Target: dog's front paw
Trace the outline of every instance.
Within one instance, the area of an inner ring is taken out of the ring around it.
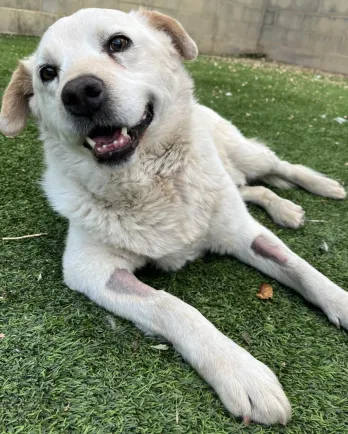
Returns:
[[[242,417],[246,424],[253,421],[268,425],[279,423],[285,425],[291,417],[291,406],[278,380],[273,372],[266,366],[257,360],[247,352],[229,341],[223,353],[215,354],[213,372],[210,372],[207,379],[213,387],[223,403],[232,414],[238,417]]]

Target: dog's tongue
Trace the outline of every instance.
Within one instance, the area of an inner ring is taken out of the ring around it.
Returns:
[[[87,139],[91,140],[95,143],[93,146],[95,156],[98,158],[108,155],[112,155],[114,152],[124,148],[131,142],[131,138],[128,134],[126,128],[118,128],[108,134],[92,136]]]
[[[95,142],[97,146],[101,146],[105,144],[109,144],[115,141],[117,141],[118,137],[120,136],[121,130],[120,128],[116,129],[111,133],[112,134],[99,136],[91,137],[91,139]]]

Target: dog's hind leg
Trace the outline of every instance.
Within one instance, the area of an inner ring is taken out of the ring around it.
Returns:
[[[342,185],[338,182],[329,178],[322,174],[302,165],[292,164],[286,161],[279,159],[277,155],[266,146],[254,139],[248,139],[242,136],[234,137],[235,141],[231,144],[225,143],[225,149],[227,154],[234,164],[245,176],[248,182],[259,180],[274,186],[281,188],[288,188],[295,184],[314,194],[335,199],[345,199],[346,193]]]
[[[272,173],[281,162],[273,152],[261,143],[244,138],[241,134],[237,132],[234,142],[223,141],[224,147],[218,146],[219,153],[225,167],[231,178],[238,187],[244,201],[254,203],[264,208],[276,223],[282,226],[296,229],[303,225],[304,216],[304,212],[302,208],[288,200],[283,199],[268,189],[262,186],[246,186],[248,181],[263,177],[265,173]],[[278,178],[273,177],[273,181],[279,187],[289,187],[292,185]]]
[[[270,177],[266,175],[262,180],[271,184],[275,180],[274,175],[279,178],[297,185],[314,194],[335,199],[343,199],[347,196],[344,187],[338,182],[329,178],[322,174],[302,165],[292,164],[281,160],[274,170]]]
[[[212,133],[219,153],[223,160],[225,154],[234,167],[244,175],[248,183],[255,181],[263,181],[279,188],[287,188],[291,187],[295,184],[315,194],[336,199],[343,199],[346,195],[344,188],[336,181],[329,178],[324,175],[304,166],[291,164],[278,158],[278,156],[264,144],[255,139],[248,139],[232,124],[207,108],[202,107],[201,110],[209,115],[209,121],[213,126]]]
[[[296,229],[300,227],[304,224],[304,211],[301,207],[286,199],[280,197],[270,190],[262,186],[245,186],[238,188],[244,201],[253,203],[265,209],[276,223],[282,226]]]

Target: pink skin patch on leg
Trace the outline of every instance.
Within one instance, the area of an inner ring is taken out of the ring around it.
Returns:
[[[155,290],[147,285],[138,280],[135,276],[124,269],[117,269],[112,275],[109,280],[107,284],[107,288],[120,294],[127,295],[134,295],[143,297],[151,295]]]
[[[265,236],[259,235],[252,243],[251,247],[254,252],[258,255],[271,260],[280,264],[284,264],[288,261],[288,257],[286,253],[281,245],[275,245],[270,242]]]

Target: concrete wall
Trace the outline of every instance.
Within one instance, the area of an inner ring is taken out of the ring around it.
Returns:
[[[195,40],[203,53],[230,54],[242,51],[255,51],[262,24],[263,12],[265,0],[181,0],[177,1],[167,0],[144,0],[140,1],[134,0],[0,0],[0,33],[35,35],[41,35],[47,27],[60,17],[74,12],[83,7],[99,7],[120,9],[127,12],[142,5],[170,15],[181,22]]]
[[[269,0],[258,46],[259,51],[266,53],[272,58],[291,63],[337,72],[342,72],[348,74],[348,0]]]
[[[0,33],[35,35],[41,35],[47,27],[60,17],[71,13],[83,7],[100,7],[120,9],[126,12],[141,5],[166,13],[179,20],[195,39],[202,53],[232,55],[230,54],[262,52],[274,59],[348,74],[348,0],[181,0],[175,1],[167,0],[0,0]]]

